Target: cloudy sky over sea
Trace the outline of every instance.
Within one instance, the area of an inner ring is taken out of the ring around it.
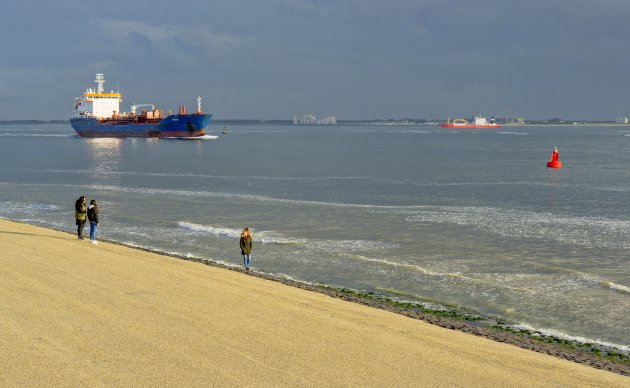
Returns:
[[[290,119],[295,114],[335,115],[340,119],[409,118],[439,118],[469,116],[476,112],[489,116],[519,116],[528,118],[611,119],[630,114],[629,84],[630,52],[626,47],[630,36],[630,2],[626,0],[542,0],[518,1],[494,0],[330,0],[131,1],[121,0],[83,1],[5,0],[0,5],[0,119],[58,119],[70,116],[73,99],[91,85],[96,71],[105,73],[107,90],[120,88],[126,111],[129,103],[154,103],[166,110],[185,102],[192,109],[197,95],[204,96],[203,106],[219,119],[239,118]]]

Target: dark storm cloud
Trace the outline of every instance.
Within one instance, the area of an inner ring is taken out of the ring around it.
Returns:
[[[134,1],[12,1],[0,4],[0,93],[0,118],[62,118],[68,116],[73,98],[90,85],[96,71],[105,73],[109,90],[120,86],[126,102],[153,102],[167,109],[182,103],[193,104],[195,95],[204,95],[204,106],[219,118],[290,118],[296,113],[335,114],[338,118],[437,117],[467,116],[475,112],[491,115],[506,115],[508,111],[528,117],[551,117],[609,119],[630,114],[625,81],[630,55],[624,46],[630,37],[630,1],[537,1],[394,0],[390,1],[362,0],[332,1],[285,0],[212,2],[183,0],[178,2]]]

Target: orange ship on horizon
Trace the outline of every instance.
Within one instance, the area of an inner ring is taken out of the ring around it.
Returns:
[[[454,119],[452,122],[449,118],[446,123],[440,123],[439,126],[445,128],[502,128],[501,124],[496,123],[493,117],[488,121],[485,117],[479,116],[474,116],[473,122],[469,122],[465,119]]]

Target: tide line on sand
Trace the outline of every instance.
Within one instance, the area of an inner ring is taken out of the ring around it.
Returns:
[[[439,327],[400,315],[241,273],[110,243],[88,244],[67,233],[0,219],[0,289],[3,296],[0,301],[0,374],[3,385],[262,385],[443,386],[508,386],[554,385],[627,386],[627,377],[475,336]]]

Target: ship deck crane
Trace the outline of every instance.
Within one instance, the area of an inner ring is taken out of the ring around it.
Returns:
[[[136,109],[139,107],[151,107],[151,111],[152,110],[156,109],[154,104],[138,104],[132,103],[131,106],[131,112],[134,116],[136,113]]]

